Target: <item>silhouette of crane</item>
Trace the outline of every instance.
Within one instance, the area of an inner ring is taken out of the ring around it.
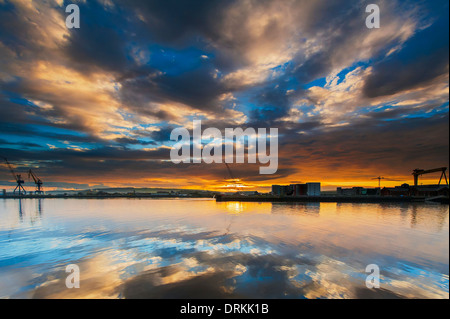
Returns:
[[[238,184],[240,180],[233,177],[235,176],[233,175],[231,170],[228,164],[228,163],[225,162],[225,164],[227,168],[229,174],[233,183],[234,183],[234,188],[238,191],[240,190],[238,186]]]
[[[437,172],[441,172],[441,176],[438,185],[440,185],[443,177],[445,178],[446,183],[447,187],[449,185],[446,174],[447,168],[448,167],[440,167],[442,168],[438,168],[427,170],[419,169],[415,169],[412,174],[414,177],[414,186],[418,186],[418,180],[419,176],[427,174],[429,174]]]
[[[10,163],[8,162],[7,158],[4,158],[5,161],[17,184],[17,185],[13,192],[15,194],[18,189],[19,196],[21,196],[23,191],[23,195],[27,194],[26,193],[26,191],[22,185],[24,184],[24,180],[22,178],[20,174],[16,174]]]
[[[379,184],[378,188],[382,189],[381,188],[381,180],[395,181],[399,181],[400,180],[389,179],[391,178],[386,178],[384,177],[380,176],[378,177],[372,178],[373,180],[377,179]]]
[[[379,177],[373,178],[371,179],[378,179],[379,184],[378,188],[382,189],[381,188],[381,180],[386,178],[380,176]]]
[[[31,177],[34,181],[36,185],[35,195],[36,194],[42,194],[44,193],[43,188],[43,183],[40,178],[38,178],[36,174],[30,169],[28,173],[28,178],[30,179]]]

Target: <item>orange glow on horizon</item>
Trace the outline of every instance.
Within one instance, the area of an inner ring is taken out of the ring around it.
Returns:
[[[230,180],[207,182],[201,178],[194,184],[192,180],[188,183],[183,183],[176,179],[172,180],[168,179],[162,180],[134,180],[134,184],[127,180],[110,180],[106,182],[98,182],[87,181],[81,178],[79,181],[75,179],[69,182],[72,183],[88,184],[90,186],[85,188],[65,187],[47,187],[44,180],[44,191],[60,191],[64,190],[71,191],[80,191],[85,189],[102,188],[145,188],[168,189],[179,189],[206,190],[220,192],[251,191],[270,192],[272,185],[288,185],[298,183],[288,179],[269,182],[257,183],[247,182],[240,180],[234,182]],[[356,179],[338,181],[334,180],[328,180],[312,179],[303,181],[304,183],[309,182],[321,182],[322,191],[335,191],[337,187],[350,188],[355,187],[378,188],[378,180],[354,180]],[[405,183],[413,186],[413,180],[408,175],[404,180],[398,179],[400,181],[381,181],[381,188],[399,186]],[[423,179],[419,180],[419,185],[438,185],[439,178],[435,179]],[[35,186],[33,182],[26,181],[24,185],[27,192],[34,192]],[[0,188],[10,192],[14,190],[15,186],[9,185],[2,185]],[[56,179],[50,181],[53,183],[68,181]],[[445,180],[443,179],[440,184],[445,186]]]

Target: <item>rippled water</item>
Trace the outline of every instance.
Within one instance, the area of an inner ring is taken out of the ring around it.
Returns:
[[[279,203],[217,203],[213,200],[172,199],[168,200],[136,199],[64,199],[20,200],[2,199],[0,203],[0,298],[398,298],[449,298],[449,207],[445,205],[421,204],[346,204],[324,203],[305,204]],[[67,264],[78,264],[81,272],[81,287],[77,289],[66,289],[65,280],[68,275],[65,271]],[[367,274],[365,270],[368,264],[377,264],[381,272],[381,289],[368,289],[365,283]]]

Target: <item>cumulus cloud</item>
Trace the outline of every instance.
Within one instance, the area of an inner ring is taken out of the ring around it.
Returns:
[[[221,180],[220,169],[175,168],[167,164],[170,130],[179,126],[192,127],[192,118],[202,118],[205,127],[279,127],[282,156],[278,179],[298,175],[298,164],[306,157],[314,159],[323,172],[335,164],[334,145],[341,143],[347,154],[357,154],[361,140],[358,134],[349,134],[363,125],[369,135],[383,133],[386,140],[395,141],[397,136],[403,136],[400,146],[415,150],[406,122],[420,118],[424,127],[444,117],[448,110],[448,13],[446,0],[419,4],[412,1],[378,1],[382,16],[382,27],[378,30],[365,28],[367,1],[251,0],[218,1],[214,0],[178,1],[137,0],[79,1],[82,28],[68,30],[65,26],[64,2],[60,1],[37,1],[5,0],[0,2],[0,139],[3,153],[20,161],[30,158],[37,162],[54,161],[55,169],[44,172],[56,177],[66,174],[69,166],[76,176],[88,175],[95,171],[105,179],[110,171],[122,178],[133,175],[133,167],[155,171],[155,183],[176,172],[197,176],[197,183]],[[263,181],[251,167],[238,167],[239,174],[256,184]],[[431,152],[445,164],[449,159],[437,150],[448,148],[448,141],[431,142],[436,151]],[[431,136],[444,133],[449,128],[440,123]],[[305,146],[311,154],[291,152]],[[423,162],[434,163],[433,159],[424,155]],[[186,177],[180,183],[196,183]],[[390,145],[380,152],[393,151]],[[323,143],[309,137],[317,135]],[[153,166],[145,166],[145,157]],[[310,169],[319,177],[319,169]],[[344,160],[346,155],[342,153],[337,158]],[[367,158],[376,162],[376,155]],[[141,175],[140,181],[150,181]],[[340,135],[343,140],[333,140]],[[389,129],[379,130],[384,125]]]
[[[374,72],[365,80],[363,92],[369,97],[373,97],[391,95],[403,91],[412,89],[426,85],[433,81],[442,82],[442,76],[448,81],[449,63],[449,24],[448,9],[442,16],[430,26],[417,32],[412,39],[405,44],[402,49],[394,53],[384,60],[374,65]],[[439,37],[435,36],[439,33]]]

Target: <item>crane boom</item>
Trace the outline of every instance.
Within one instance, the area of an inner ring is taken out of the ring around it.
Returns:
[[[31,169],[30,169],[28,173],[28,178],[32,177],[31,178],[35,181],[33,182],[37,183],[39,179],[37,177],[33,172]]]
[[[233,185],[234,183],[234,188],[238,190],[238,192],[240,188],[239,185],[240,179],[238,179],[234,178],[234,176],[232,172],[230,167],[229,167],[228,163],[225,162],[225,164],[227,168],[229,174],[231,178]]]
[[[22,178],[20,174],[16,174],[13,169],[12,166],[7,159],[7,158],[4,157],[4,159],[7,165],[15,180],[17,184],[16,188],[14,190],[14,195],[17,189],[20,197],[23,193],[24,195],[26,194],[26,190],[24,188],[22,184],[24,184],[24,180]]]
[[[418,184],[418,180],[419,176],[427,174],[429,174],[437,172],[441,172],[441,177],[439,182],[439,186],[443,177],[445,177],[445,179],[448,186],[447,176],[446,175],[447,167],[440,167],[442,168],[438,168],[427,170],[419,169],[415,169],[412,174],[414,177],[414,185],[417,186]]]
[[[228,163],[225,162],[225,164],[227,168],[229,174],[232,180],[234,181],[235,179],[233,176],[232,172],[228,164]]]
[[[12,167],[12,166],[7,159],[8,158],[4,158],[5,161],[10,171],[13,176],[14,179],[17,183],[18,179],[18,175],[16,175]]]
[[[430,173],[446,171],[447,169],[447,167],[440,167],[442,168],[438,168],[427,170],[418,169],[414,170],[413,175],[419,174],[418,175],[430,174]]]
[[[43,183],[40,178],[38,178],[34,172],[30,169],[28,172],[28,176],[29,180],[31,176],[32,180],[33,179],[36,185],[36,189],[35,193],[37,194],[41,194],[43,193],[42,186]]]

